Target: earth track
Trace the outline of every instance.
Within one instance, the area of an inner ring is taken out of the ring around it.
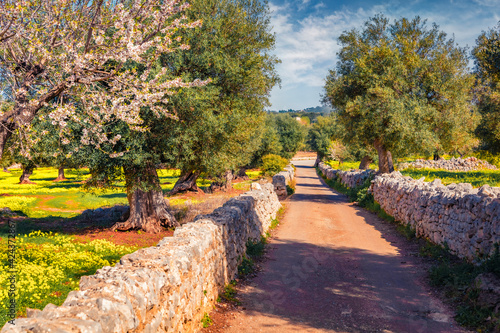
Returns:
[[[395,232],[394,227],[376,216],[348,202],[346,197],[329,188],[317,175],[313,166],[314,161],[294,161],[297,168],[296,193],[287,201],[287,210],[275,237],[270,242],[270,249],[259,273],[251,281],[240,286],[237,294],[242,304],[225,325],[224,332],[412,332],[468,332],[454,322],[452,312],[437,298],[426,284],[426,265],[417,255],[419,246],[409,244],[404,237]]]

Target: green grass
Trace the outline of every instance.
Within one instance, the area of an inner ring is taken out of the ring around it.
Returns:
[[[478,302],[478,298],[479,294],[478,289],[474,287],[474,281],[479,274],[486,273],[493,273],[500,279],[500,254],[497,246],[495,254],[479,265],[474,265],[456,257],[449,253],[446,245],[443,247],[427,242],[425,246],[421,248],[420,254],[425,257],[429,257],[438,262],[432,267],[429,274],[431,284],[443,290],[449,302],[453,304],[457,308],[455,319],[462,325],[472,329],[478,332],[497,332],[500,328],[500,316],[494,313],[494,309],[482,307]]]
[[[17,236],[16,241],[16,262],[17,274],[16,293],[17,315],[26,316],[26,308],[42,309],[49,303],[61,305],[70,291],[78,289],[78,282],[81,276],[94,274],[100,267],[113,265],[125,254],[133,252],[138,248],[117,245],[105,240],[94,240],[85,244],[75,242],[72,236],[53,233],[33,232],[29,235]],[[0,328],[9,319],[6,317],[9,300],[7,282],[10,276],[8,263],[7,238],[3,237],[0,241]]]
[[[237,291],[235,287],[237,284],[236,280],[232,280],[229,284],[225,286],[223,292],[219,296],[216,302],[220,302],[224,301],[236,304],[236,305],[240,305],[241,303],[236,297]]]
[[[425,177],[425,181],[429,182],[439,178],[445,186],[453,183],[470,183],[474,187],[478,187],[487,184],[493,187],[500,187],[500,170],[482,170],[465,172],[434,169],[420,169],[411,168],[400,171],[403,175],[418,179]],[[338,161],[327,161],[326,163],[335,169],[346,170],[357,169],[360,162],[343,162],[340,166]],[[411,156],[403,159],[397,159],[400,161],[413,161],[423,156]],[[378,169],[377,165],[373,164],[370,164],[370,169]],[[331,184],[331,186],[337,190],[341,191],[337,185]],[[451,156],[445,155],[446,159]]]
[[[470,183],[474,187],[479,187],[485,184],[496,187],[500,187],[500,170],[485,170],[464,172],[439,170],[435,169],[406,169],[401,171],[402,174],[417,179],[424,177],[426,182],[432,181],[435,179],[440,179],[445,186],[452,183]]]
[[[203,328],[207,328],[213,324],[213,321],[207,313],[205,313],[201,321]]]
[[[338,162],[340,161],[327,161],[326,164],[330,166],[334,169],[338,169],[346,171],[349,170],[354,169],[358,169],[360,162],[356,161],[348,161],[341,163]],[[374,170],[378,169],[378,165],[371,163],[369,166],[370,169],[374,169]]]
[[[38,218],[57,217],[70,218],[78,215],[84,210],[111,206],[128,203],[126,195],[124,182],[118,182],[115,189],[100,189],[90,192],[83,189],[82,181],[86,180],[90,175],[88,169],[70,170],[64,170],[67,180],[58,182],[52,182],[57,176],[57,168],[37,168],[29,179],[37,184],[23,185],[18,184],[22,171],[16,168],[9,173],[0,171],[0,207],[7,207],[30,218]],[[158,173],[162,190],[166,193],[172,189],[179,176],[179,171],[170,169],[159,169]],[[197,184],[201,189],[209,186],[211,182],[204,179],[198,179]]]

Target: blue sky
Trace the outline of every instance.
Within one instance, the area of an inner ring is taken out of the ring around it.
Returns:
[[[271,11],[271,24],[276,35],[276,48],[274,52],[283,62],[276,67],[282,81],[281,88],[275,87],[271,93],[271,110],[292,109],[300,109],[320,105],[320,96],[323,92],[324,79],[330,69],[334,68],[337,60],[336,55],[340,48],[336,40],[343,31],[361,27],[366,20],[376,14],[381,13],[393,20],[403,17],[412,18],[417,15],[428,20],[429,25],[434,22],[451,37],[455,36],[455,41],[459,46],[472,48],[478,35],[482,32],[497,25],[500,20],[500,0],[450,0],[446,1],[410,0],[369,1],[363,0],[346,1],[310,0],[268,0]]]

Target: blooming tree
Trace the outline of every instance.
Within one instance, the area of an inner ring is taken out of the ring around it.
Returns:
[[[161,190],[156,169],[160,135],[163,128],[160,124],[176,118],[175,112],[169,111],[168,98],[180,88],[205,85],[208,81],[192,80],[187,82],[171,75],[168,63],[157,61],[162,55],[189,48],[183,41],[182,29],[198,27],[202,22],[189,20],[182,14],[187,5],[178,0],[155,1],[151,0],[7,0],[0,3],[0,70],[3,98],[13,103],[12,110],[0,113],[0,156],[8,138],[14,133],[33,142],[21,148],[25,156],[30,157],[30,147],[45,136],[31,128],[35,116],[58,127],[61,143],[71,148],[66,157],[76,156],[87,164],[96,176],[95,181],[99,186],[99,176],[112,170],[113,179],[124,177],[130,206],[129,219],[115,225],[114,229],[140,229],[150,232],[160,232],[162,226],[176,226],[176,220],[169,212]]]
[[[0,5],[0,69],[3,97],[15,103],[11,111],[0,114],[0,157],[7,139],[14,131],[27,128],[41,109],[49,103],[62,100],[62,96],[77,96],[78,103],[59,103],[49,115],[52,122],[60,125],[63,143],[69,140],[64,138],[67,121],[84,122],[87,129],[81,139],[83,145],[92,144],[98,147],[104,142],[116,143],[121,136],[110,137],[103,130],[102,124],[112,119],[123,121],[136,131],[146,131],[140,113],[141,108],[148,107],[158,116],[176,117],[166,106],[167,98],[174,88],[203,85],[199,80],[187,83],[178,79],[165,79],[166,67],[158,68],[157,58],[162,54],[187,48],[177,33],[179,29],[197,27],[201,22],[188,22],[181,12],[188,6],[177,0],[154,1],[150,0],[111,1],[101,0],[5,0]],[[141,66],[131,66],[132,62]],[[172,39],[174,33],[177,37]]]

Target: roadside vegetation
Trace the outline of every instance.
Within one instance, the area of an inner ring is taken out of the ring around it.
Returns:
[[[55,233],[38,231],[18,236],[16,240],[16,254],[17,284],[16,295],[18,316],[26,316],[26,308],[42,309],[49,303],[61,306],[70,291],[78,289],[78,283],[81,276],[94,274],[96,270],[106,266],[112,266],[124,255],[135,251],[138,247],[117,245],[110,241],[99,239],[84,243],[78,242],[74,236]],[[0,251],[0,286],[6,285],[10,276],[6,251]],[[0,305],[1,309],[0,326],[4,325],[8,318],[4,316],[9,306],[8,288],[0,288]],[[2,248],[7,247],[7,238],[3,236],[0,240]]]

